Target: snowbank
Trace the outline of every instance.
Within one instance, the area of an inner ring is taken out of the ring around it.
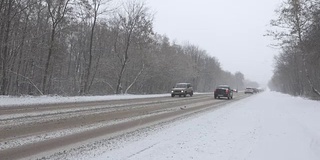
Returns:
[[[0,107],[9,106],[20,105],[18,106],[25,105],[44,104],[65,103],[84,102],[97,101],[112,100],[129,99],[142,98],[161,97],[170,96],[169,92],[168,94],[164,94],[144,95],[132,95],[128,94],[124,95],[118,95],[98,96],[76,96],[72,97],[52,96],[24,96],[20,97],[8,96],[0,96]]]

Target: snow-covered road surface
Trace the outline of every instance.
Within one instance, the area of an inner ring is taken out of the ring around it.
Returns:
[[[83,155],[72,157],[78,159],[86,159],[88,158],[101,160],[112,159],[152,160],[179,159],[183,160],[192,159],[244,160],[320,160],[320,102],[290,96],[274,92],[267,91],[229,105],[209,113],[202,114],[192,119],[188,119],[170,124],[170,127],[147,134],[135,140],[131,137],[123,140],[123,142],[115,148],[102,147],[101,149],[93,150],[86,156]],[[102,155],[97,156],[92,156],[98,153]]]
[[[137,127],[140,130],[160,123],[169,122],[176,119],[214,108],[217,108],[236,101],[220,100],[215,100],[212,94],[200,94],[192,97],[182,97],[172,98],[168,95],[165,97],[162,96],[150,98],[133,98],[118,100],[96,101],[84,102],[66,103],[62,100],[55,104],[42,104],[44,103],[24,105],[17,104],[9,106],[0,107],[0,155],[1,159],[35,158],[44,157],[54,159],[58,156],[62,159],[68,159],[70,156],[69,152],[77,151],[85,149],[91,151],[86,145],[98,141],[105,141],[108,145],[115,136],[122,136],[126,137],[128,132],[136,131]],[[249,96],[241,94],[236,98],[239,100]],[[99,148],[96,145],[92,148]]]
[[[274,92],[266,91],[241,100],[236,98],[230,101],[226,100],[213,100],[219,102],[233,102],[221,107],[216,107],[211,110],[192,116],[181,117],[174,121],[157,124],[133,131],[125,132],[121,135],[97,137],[83,142],[65,146],[63,150],[50,150],[24,159],[33,159],[41,157],[45,159],[61,159],[126,160],[179,159],[183,160],[190,159],[249,160],[320,160],[320,102],[286,95]],[[83,116],[87,116],[87,111],[93,110],[92,114],[98,110],[105,111],[99,104],[88,108],[84,107],[79,110],[75,108],[70,108],[63,106],[59,112],[50,112],[51,107],[23,110],[17,110],[18,113],[6,111],[3,107],[0,119],[2,127],[7,127],[7,122],[14,121],[14,125],[28,126],[31,121],[50,121],[64,117],[72,118],[79,113]],[[24,143],[32,143],[66,135],[89,130],[110,124],[102,121],[98,123],[71,127],[65,129],[23,136],[18,139],[6,140],[0,139],[0,151],[6,148],[16,147]],[[13,107],[20,104],[27,104],[73,102],[74,98],[58,98],[53,101],[44,96],[42,100],[33,101],[34,98],[16,98],[15,102],[6,97],[2,97],[0,106],[7,107]],[[108,97],[84,97],[76,100],[76,102],[87,101],[96,101],[110,99],[125,99],[146,98],[147,96],[127,96],[120,98],[116,96]],[[153,98],[131,102],[129,106],[136,104],[143,106],[147,105],[154,106]],[[157,105],[162,105],[164,99],[166,104],[180,99],[169,98],[162,98],[160,104],[155,100]],[[107,107],[118,106],[117,101],[111,105],[103,105]],[[118,102],[127,106],[127,101],[122,100]],[[179,105],[169,106],[179,110]],[[75,110],[74,116],[68,114]],[[35,111],[41,113],[40,115],[32,113]],[[191,100],[182,98],[183,102]],[[46,115],[44,119],[41,119],[41,115]],[[197,101],[203,101],[199,96]],[[239,96],[244,94],[238,92]],[[121,122],[127,120],[122,118]],[[128,121],[134,120],[131,117]],[[116,124],[117,120],[112,122]]]

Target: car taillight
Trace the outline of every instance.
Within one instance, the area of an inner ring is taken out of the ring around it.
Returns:
[[[226,91],[227,95],[229,92],[228,88]]]
[[[216,89],[213,91],[216,92]]]

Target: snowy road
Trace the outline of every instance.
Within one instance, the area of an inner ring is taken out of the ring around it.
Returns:
[[[117,149],[111,149],[107,147],[101,147],[102,152],[100,156],[92,157],[92,159],[103,160],[107,159],[118,160],[126,159],[139,160],[156,160],[160,159],[181,160],[191,159],[212,160],[212,159],[223,160],[320,160],[320,102],[303,99],[273,92],[264,92],[243,100],[233,103],[214,111],[200,115],[196,118],[188,119],[184,121],[171,124],[171,126],[165,129],[157,131],[137,140],[123,139],[130,142],[121,144]],[[85,159],[90,157],[81,156],[74,158]],[[92,151],[88,155],[96,153]]]
[[[143,128],[160,123],[165,122],[206,110],[219,107],[231,102],[247,97],[243,94],[239,94],[239,96],[235,96],[236,100],[231,101],[225,100],[215,100],[211,94],[203,94],[192,97],[182,98],[161,97],[117,100],[99,101],[84,102],[78,103],[35,105],[36,104],[20,106],[22,105],[0,107],[0,155],[1,159],[31,158],[50,157],[60,155],[69,149],[78,150],[73,148],[83,145],[83,142],[87,143],[100,137],[109,138],[134,130]]]
[[[299,160],[303,159],[310,160],[320,160],[320,102],[286,95],[268,91],[247,97],[242,93],[238,93],[236,99],[231,101],[225,100],[213,100],[211,95],[200,95],[190,98],[176,98],[164,97],[115,101],[90,103],[90,107],[74,105],[55,108],[54,105],[46,108],[27,109],[16,111],[16,114],[6,110],[6,114],[1,115],[1,127],[7,127],[9,123],[26,127],[29,126],[34,127],[43,123],[53,126],[44,129],[44,133],[40,132],[24,134],[11,132],[18,135],[14,138],[8,134],[6,139],[1,138],[0,147],[0,155],[2,160],[5,154],[9,159],[17,158],[27,151],[33,156],[22,156],[23,159],[64,159],[123,160],[153,160],[164,159],[177,160],[193,159],[210,160],[214,159],[225,160]],[[113,115],[108,113],[124,113],[132,108],[124,117],[107,121],[101,121],[101,117],[109,117]],[[27,148],[20,148],[34,143],[38,144],[45,141],[42,152],[40,147],[37,152],[33,152],[32,146]],[[62,138],[60,142],[64,146],[53,146],[47,141]],[[116,129],[108,127],[127,123],[131,125],[119,127],[117,132],[111,133]],[[86,121],[90,119],[90,115],[96,115],[97,121]],[[18,152],[12,148],[19,148],[22,153]],[[151,109],[146,112],[141,111],[147,108]],[[179,108],[187,105],[187,109]],[[82,121],[80,117],[88,117]],[[1,129],[2,136],[6,133]],[[18,129],[11,125],[13,130]],[[137,125],[131,122],[139,122]],[[139,119],[148,120],[143,122]],[[55,112],[51,112],[54,107]],[[43,113],[43,117],[38,113]],[[84,135],[81,133],[89,133]],[[105,116],[98,116],[100,114]]]

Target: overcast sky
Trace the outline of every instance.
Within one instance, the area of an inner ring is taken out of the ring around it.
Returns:
[[[266,84],[272,75],[273,65],[273,56],[278,53],[278,50],[268,47],[269,44],[273,43],[272,38],[263,36],[270,27],[269,23],[271,19],[276,17],[274,10],[281,4],[282,0],[145,0],[148,7],[155,13],[154,26],[154,31],[160,34],[168,36],[171,40],[183,44],[186,42],[196,45],[218,59],[223,69],[234,73],[238,71],[242,72],[246,78],[257,82],[261,84]]]

